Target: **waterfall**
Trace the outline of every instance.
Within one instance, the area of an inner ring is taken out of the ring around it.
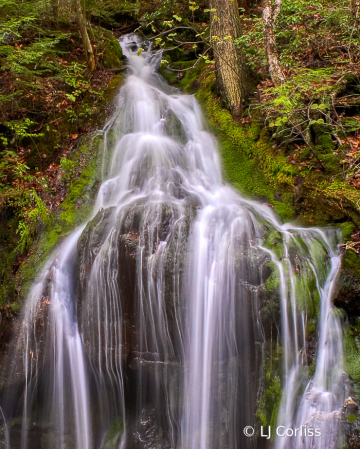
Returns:
[[[265,442],[260,433],[256,413],[264,387],[264,374],[269,348],[282,348],[282,395],[277,421],[280,433],[271,444],[278,448],[338,448],[340,414],[344,401],[342,338],[341,322],[332,308],[331,297],[340,263],[334,229],[302,228],[280,223],[270,207],[244,198],[223,182],[216,140],[206,129],[199,104],[193,96],[184,95],[167,85],[156,72],[162,56],[135,35],[127,35],[120,42],[128,60],[129,72],[117,98],[117,109],[105,128],[106,142],[102,168],[103,178],[90,220],[67,237],[56,250],[33,285],[15,330],[15,337],[4,363],[0,405],[6,425],[6,437],[0,446],[9,449],[112,449],[253,449]],[[310,380],[307,370],[307,329],[309,316],[316,316],[320,324],[315,373]],[[279,329],[273,342],[272,322],[276,328],[278,320]],[[312,436],[306,429],[316,429],[321,435]],[[250,427],[248,435],[242,430]]]

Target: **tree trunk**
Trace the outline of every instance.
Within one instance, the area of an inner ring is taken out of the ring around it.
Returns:
[[[355,0],[350,0],[350,9],[353,14],[354,14],[356,6],[356,4]]]
[[[59,13],[59,0],[51,0],[52,9],[53,17],[56,19],[58,19]]]
[[[242,9],[247,10],[249,9],[248,0],[238,0],[239,9],[240,8],[244,8]]]
[[[272,16],[273,22],[274,27],[275,27],[277,19],[281,11],[282,1],[283,0],[274,0],[273,7],[273,12]]]
[[[279,85],[285,81],[285,75],[283,74],[277,53],[276,48],[275,28],[276,20],[280,12],[281,8],[282,0],[275,0],[272,5],[271,0],[264,0],[265,6],[263,12],[263,27],[266,53],[268,62],[270,76],[275,86]]]
[[[82,0],[82,4],[83,2],[82,6],[83,12],[85,22],[85,24],[87,19],[86,12],[86,0]]]
[[[82,37],[83,41],[84,48],[87,60],[87,63],[89,70],[93,71],[96,67],[94,54],[90,40],[87,31],[86,26],[86,22],[84,18],[84,12],[81,6],[81,0],[75,0],[76,13],[77,19]]]
[[[234,40],[240,37],[240,21],[237,0],[210,0],[210,7],[217,10],[211,13],[211,36],[217,75],[217,82],[220,93],[224,98],[233,116],[238,118],[241,114],[243,105],[248,95],[248,72],[243,54],[239,50],[234,43]]]

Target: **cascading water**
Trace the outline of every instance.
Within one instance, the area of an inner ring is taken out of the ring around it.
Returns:
[[[336,447],[340,412],[344,401],[341,325],[331,306],[331,294],[339,267],[334,231],[298,228],[280,224],[269,207],[242,198],[222,181],[219,157],[214,138],[205,130],[200,109],[194,97],[173,92],[155,72],[162,56],[149,48],[137,56],[140,43],[136,36],[130,35],[122,39],[122,47],[128,59],[130,73],[118,97],[118,108],[107,127],[108,152],[104,153],[103,180],[91,220],[66,238],[51,258],[30,292],[9,358],[1,405],[6,422],[2,447],[15,449],[58,448],[96,449],[101,448],[215,449],[256,448],[260,441],[243,433],[244,426],[255,426],[255,414],[263,389],[265,353],[269,335],[267,322],[280,308],[284,388],[277,423],[284,430],[304,426],[320,429],[321,436],[278,436],[274,444],[279,449],[294,447],[307,449]],[[309,384],[305,366],[307,317],[311,307],[320,312],[319,346],[315,374]],[[264,286],[271,278],[274,285],[271,301]]]

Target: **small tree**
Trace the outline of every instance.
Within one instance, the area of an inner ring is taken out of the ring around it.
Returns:
[[[213,45],[214,57],[217,74],[218,89],[224,98],[233,116],[237,118],[241,114],[244,102],[248,96],[249,86],[248,72],[244,56],[233,42],[241,36],[239,10],[237,0],[210,0],[211,14],[211,41]]]
[[[274,0],[274,3],[270,0],[264,0],[263,19],[263,26],[265,43],[265,47],[268,63],[270,77],[276,87],[285,81],[285,76],[282,70],[277,53],[276,49],[276,45],[275,28],[277,18],[281,10],[282,0]]]
[[[81,5],[81,0],[75,0],[75,5],[77,21],[79,25],[80,31],[82,36],[85,53],[89,70],[93,71],[96,67],[95,59],[93,50],[88,34],[86,27],[86,21],[83,9]]]

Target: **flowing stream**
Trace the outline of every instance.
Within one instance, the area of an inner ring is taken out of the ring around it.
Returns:
[[[66,238],[55,252],[32,287],[16,330],[16,337],[4,364],[0,404],[4,421],[1,447],[15,449],[111,449],[253,449],[259,447],[332,449],[339,445],[339,421],[345,397],[341,324],[332,307],[331,297],[340,263],[335,230],[300,228],[280,223],[270,207],[244,198],[223,182],[216,140],[206,129],[200,108],[194,96],[183,95],[169,87],[156,72],[162,57],[132,34],[122,38],[121,44],[128,59],[129,73],[117,99],[117,110],[106,126],[103,177],[91,220]],[[275,410],[271,440],[261,437],[260,426],[268,383],[281,378],[282,398],[269,405]],[[310,381],[307,365],[309,328],[316,319],[319,324],[316,364]],[[248,426],[256,428],[254,436],[246,436],[242,430]],[[286,436],[275,435],[275,426],[282,426],[280,433]],[[146,49],[138,56],[141,44]],[[283,362],[276,365],[275,356]]]

